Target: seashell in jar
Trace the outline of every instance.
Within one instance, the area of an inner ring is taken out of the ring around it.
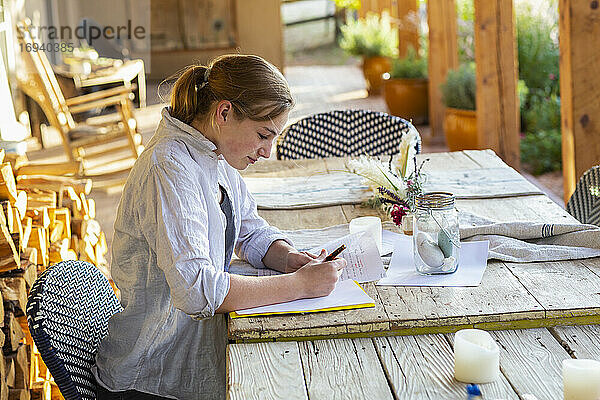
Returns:
[[[442,266],[445,257],[442,251],[438,245],[430,238],[430,236],[423,232],[419,232],[417,235],[416,240],[417,251],[423,262],[430,267],[435,268]]]

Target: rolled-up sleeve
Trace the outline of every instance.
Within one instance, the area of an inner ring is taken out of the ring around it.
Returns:
[[[174,306],[190,316],[199,319],[212,316],[224,300],[229,290],[229,274],[215,267],[210,259],[209,248],[208,218],[205,198],[199,186],[184,167],[176,162],[164,162],[152,166],[146,180],[141,186],[143,200],[138,208],[140,226],[149,245],[156,254],[158,267],[163,271],[170,289]]]
[[[240,231],[236,247],[236,254],[241,258],[246,260],[256,268],[266,268],[262,260],[272,243],[277,240],[286,240],[291,246],[292,243],[280,230],[270,225],[262,218],[258,215],[256,202],[254,198],[248,190],[241,176],[239,179],[239,193],[241,201],[241,216]]]

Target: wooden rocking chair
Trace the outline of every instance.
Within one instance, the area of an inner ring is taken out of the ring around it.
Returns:
[[[67,99],[63,95],[51,65],[44,51],[35,51],[40,45],[39,40],[32,34],[31,21],[27,19],[17,24],[18,36],[22,49],[23,68],[17,73],[17,80],[22,91],[36,102],[42,109],[51,126],[60,132],[65,152],[71,161],[83,161],[85,174],[90,171],[88,167],[92,167],[98,171],[112,173],[130,169],[135,160],[143,150],[141,136],[137,131],[137,123],[132,111],[132,88],[118,87]],[[119,118],[106,123],[94,124],[76,123],[72,115],[107,106],[115,106]],[[115,160],[113,154],[126,154]]]

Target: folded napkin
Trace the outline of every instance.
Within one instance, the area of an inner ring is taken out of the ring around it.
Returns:
[[[471,213],[461,212],[459,218],[461,240],[470,241],[488,240],[490,242],[488,258],[511,262],[534,262],[568,260],[600,257],[600,228],[594,225],[578,224],[546,224],[531,222],[512,222],[500,223]]]

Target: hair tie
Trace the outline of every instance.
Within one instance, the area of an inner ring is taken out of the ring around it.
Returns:
[[[197,91],[203,88],[208,84],[208,80],[211,69],[210,67],[207,67],[204,74],[203,78],[203,82],[199,85],[196,84],[195,86],[195,90]]]

